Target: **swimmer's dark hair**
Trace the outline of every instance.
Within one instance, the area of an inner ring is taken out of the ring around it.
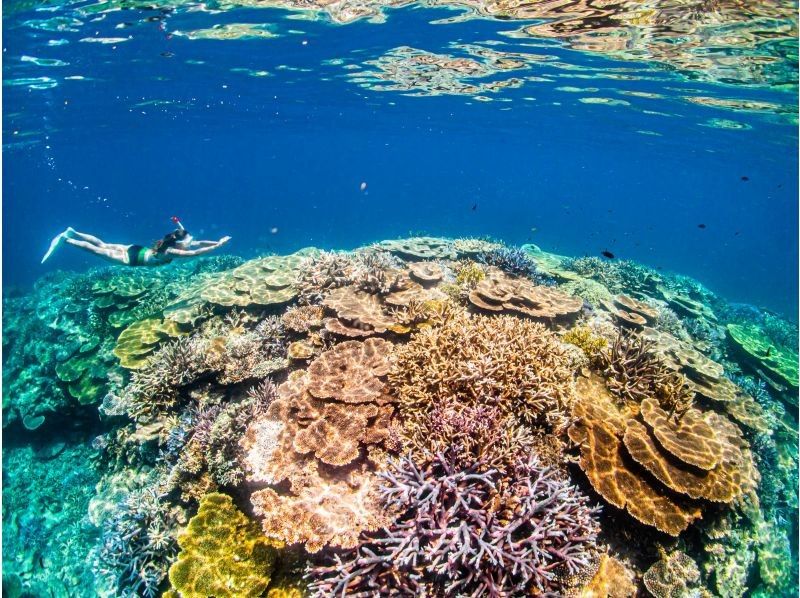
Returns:
[[[155,242],[152,247],[152,250],[162,255],[168,249],[177,245],[177,243],[187,237],[189,233],[184,229],[177,229],[166,235],[160,240]]]

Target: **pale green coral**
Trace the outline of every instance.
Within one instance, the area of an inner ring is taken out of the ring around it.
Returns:
[[[761,330],[753,326],[730,324],[726,328],[732,340],[745,354],[745,358],[768,370],[782,381],[790,385],[794,388],[798,388],[798,354],[796,349],[776,344]]]

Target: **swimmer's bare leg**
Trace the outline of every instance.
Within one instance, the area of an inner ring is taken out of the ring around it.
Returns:
[[[71,238],[67,238],[64,242],[87,251],[93,254],[113,262],[119,263],[127,265],[124,257],[126,254],[126,250],[120,250],[121,246],[110,244],[103,244],[99,246],[89,242]]]
[[[94,236],[76,231],[70,227],[65,231],[68,238],[70,238],[84,241],[100,246],[102,246],[106,244],[100,239]]]

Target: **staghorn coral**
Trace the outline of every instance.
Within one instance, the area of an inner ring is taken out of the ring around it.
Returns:
[[[492,468],[504,474],[513,470],[513,466],[521,456],[530,452],[534,444],[534,437],[511,415],[502,413],[498,407],[485,405],[465,406],[451,400],[437,404],[416,423],[408,426],[403,430],[404,444],[408,446],[412,458],[421,461],[428,453],[443,453],[447,451],[455,466],[465,467],[472,463],[480,463],[480,470]]]
[[[553,284],[553,280],[542,273],[538,269],[535,261],[529,253],[519,248],[501,247],[482,253],[477,256],[477,261],[488,266],[497,268],[510,275],[525,278],[530,280],[536,284],[543,285]]]
[[[461,287],[468,289],[472,289],[481,281],[486,277],[486,271],[477,263],[470,260],[463,260],[459,262],[455,268],[455,283]]]
[[[386,508],[400,512],[394,523],[375,534],[365,534],[358,548],[336,558],[333,565],[313,568],[310,589],[313,596],[390,594],[405,595],[512,595],[527,592],[558,592],[563,586],[563,579],[588,567],[598,527],[584,497],[553,470],[541,466],[534,455],[517,462],[512,482],[502,495],[496,492],[499,473],[493,469],[480,473],[476,465],[465,467],[456,465],[448,454],[437,453],[420,466],[407,457],[391,465],[387,472],[380,474],[384,482],[382,494]]]
[[[660,405],[673,414],[682,414],[691,407],[695,394],[687,379],[682,375],[668,368],[653,351],[654,343],[634,333],[624,332],[617,335],[609,350],[601,353],[599,362],[609,389],[617,396],[626,401],[638,402],[650,397],[656,397]]]
[[[130,493],[119,503],[109,518],[104,521],[101,542],[97,555],[97,570],[120,595],[142,595],[148,597],[157,596],[161,583],[166,577],[169,563],[177,552],[177,543],[175,537],[175,528],[177,521],[175,514],[155,487],[151,486]]]
[[[620,333],[607,352],[603,354],[602,364],[604,377],[609,388],[616,396],[629,401],[638,402],[651,396],[668,371],[650,351],[651,345],[640,336],[630,333]]]
[[[565,333],[561,337],[564,342],[577,346],[584,352],[589,359],[591,363],[597,363],[600,361],[602,354],[608,343],[606,339],[593,333],[592,329],[587,326],[578,326],[569,330]]]
[[[169,579],[175,591],[183,598],[214,596],[218,598],[228,597],[257,597],[264,593],[270,581],[272,570],[275,566],[277,546],[263,537],[258,527],[236,508],[228,495],[213,493],[203,497],[197,513],[189,522],[188,526],[178,536],[178,543],[181,550],[175,562],[169,569]]]
[[[472,406],[484,404],[497,406],[504,414],[514,413],[524,422],[557,426],[563,423],[567,405],[570,401],[572,372],[568,352],[555,335],[540,324],[507,316],[492,317],[474,316],[461,313],[439,326],[421,331],[414,335],[409,343],[396,349],[394,365],[388,377],[393,393],[398,398],[404,416],[413,418],[428,412],[447,397]]]
[[[303,305],[291,307],[281,315],[281,321],[287,330],[298,333],[307,333],[312,329],[321,327],[324,311],[322,307],[318,305]]]

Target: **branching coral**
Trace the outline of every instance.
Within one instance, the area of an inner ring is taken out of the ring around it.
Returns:
[[[481,254],[477,258],[478,261],[488,266],[492,266],[500,269],[509,274],[529,279],[537,284],[553,284],[552,279],[538,271],[536,263],[529,253],[519,248],[502,247],[490,250]]]
[[[408,344],[396,349],[396,362],[389,376],[390,384],[407,418],[429,412],[441,401],[451,398],[465,405],[496,405],[504,414],[513,413],[526,422],[557,425],[563,422],[566,408],[571,398],[572,373],[568,353],[556,335],[540,324],[508,316],[488,317],[459,314],[440,326],[420,331]]]
[[[178,550],[175,535],[176,516],[155,489],[147,488],[132,493],[120,504],[111,518],[105,523],[98,557],[100,574],[106,576],[114,587],[124,595],[129,592],[149,597],[158,595],[159,587],[166,576],[169,562]]]
[[[562,336],[562,340],[567,343],[572,344],[580,348],[586,355],[592,363],[597,363],[601,358],[602,352],[608,346],[608,341],[603,337],[595,335],[588,326],[578,326],[569,330]]]
[[[656,397],[663,408],[673,413],[682,414],[692,405],[694,394],[683,376],[667,367],[653,352],[654,344],[638,335],[630,333],[620,333],[609,350],[601,354],[601,363],[607,386],[617,396],[624,400],[638,403],[647,398]]]
[[[553,470],[540,466],[535,456],[517,463],[512,483],[503,494],[497,494],[499,474],[494,468],[481,473],[476,465],[469,467],[457,466],[448,454],[438,453],[421,466],[404,457],[381,476],[385,483],[382,493],[386,508],[401,513],[394,523],[375,534],[366,534],[358,548],[336,559],[334,566],[314,568],[310,588],[314,596],[391,594],[420,595],[506,596],[530,592],[557,592],[562,589],[562,579],[588,566],[598,527],[586,499]]]

